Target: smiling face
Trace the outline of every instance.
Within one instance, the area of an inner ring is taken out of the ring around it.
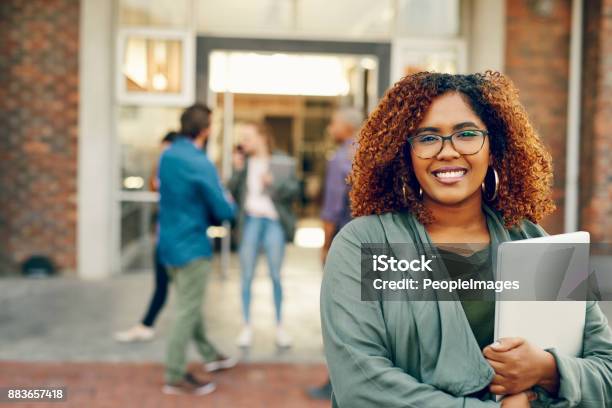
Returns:
[[[478,153],[471,155],[463,155],[455,150],[449,140],[444,141],[443,149],[436,155],[428,159],[419,158],[412,148],[410,153],[413,169],[416,177],[423,191],[423,201],[431,200],[443,205],[457,205],[469,199],[481,199],[480,186],[485,177],[490,161],[489,137],[485,137],[484,144]],[[447,136],[460,130],[486,130],[485,125],[459,93],[451,92],[440,96],[434,99],[424,118],[413,135],[435,134]]]
[[[263,137],[258,130],[256,125],[250,123],[245,125],[241,127],[241,144],[244,151],[247,155],[253,155],[263,148],[261,147],[266,143]]]

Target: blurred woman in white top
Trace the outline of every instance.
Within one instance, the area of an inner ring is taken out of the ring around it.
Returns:
[[[281,270],[286,242],[292,240],[295,226],[295,216],[292,209],[292,204],[299,192],[299,185],[295,177],[295,168],[286,174],[272,174],[271,164],[292,161],[288,156],[273,151],[272,136],[268,128],[262,124],[249,122],[242,126],[242,149],[248,160],[235,160],[233,174],[228,186],[240,208],[237,225],[241,239],[239,252],[240,258],[242,288],[241,292],[244,327],[237,340],[238,345],[242,347],[250,347],[253,336],[250,311],[251,299],[251,288],[259,251],[263,249],[266,255],[273,287],[273,294],[277,327],[276,336],[276,344],[280,347],[288,347],[292,344],[290,337],[284,329],[282,321],[282,303],[283,297],[281,279]]]

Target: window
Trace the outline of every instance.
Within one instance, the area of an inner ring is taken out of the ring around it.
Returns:
[[[120,103],[130,104],[187,105],[193,101],[194,81],[193,39],[188,33],[168,30],[124,29],[119,32],[118,38],[118,61],[120,61],[117,77],[117,93]]]

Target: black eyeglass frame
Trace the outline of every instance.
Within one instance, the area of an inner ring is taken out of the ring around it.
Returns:
[[[439,150],[434,154],[428,157],[422,157],[415,153],[419,158],[424,159],[429,159],[434,157],[438,155],[444,148],[444,144],[446,140],[449,140],[454,150],[458,152],[462,155],[474,155],[480,152],[484,144],[485,138],[489,136],[489,132],[487,130],[479,129],[463,129],[455,132],[447,136],[431,133],[424,133],[412,136],[408,138],[409,146],[410,144],[411,149],[414,149],[413,144],[413,140],[418,137],[427,136],[434,136],[439,138],[442,142]],[[466,131],[479,132],[483,134],[482,143],[477,152],[467,154],[461,153],[457,149],[454,144],[453,140],[453,136]]]

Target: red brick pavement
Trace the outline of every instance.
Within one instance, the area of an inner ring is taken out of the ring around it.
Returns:
[[[184,396],[168,396],[161,393],[163,382],[163,365],[155,363],[38,363],[0,362],[0,387],[16,386],[21,387],[40,387],[63,386],[67,388],[67,398],[66,402],[44,403],[1,403],[0,407],[65,408],[69,407],[88,408],[150,407],[154,408],[177,407],[235,408],[282,407],[298,408],[305,407],[328,407],[330,402],[319,402],[311,401],[305,396],[304,389],[314,384],[322,383],[326,378],[326,370],[323,364],[242,364],[233,369],[208,375],[217,383],[217,391],[207,396],[196,397]],[[196,365],[190,365],[190,371],[196,370],[199,376],[205,377],[201,368]]]

